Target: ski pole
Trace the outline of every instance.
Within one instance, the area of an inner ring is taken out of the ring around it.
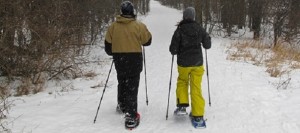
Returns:
[[[208,65],[207,51],[205,48],[206,60],[206,67],[207,71],[206,69],[207,75],[208,89],[209,102],[209,106],[211,106],[211,100],[210,95],[210,91],[209,78]]]
[[[168,117],[169,103],[170,95],[171,87],[172,75],[172,71],[174,59],[174,55],[172,55],[172,59],[171,68],[170,80],[169,85],[168,100],[167,106],[166,119],[167,121]]]
[[[94,119],[94,124],[96,121],[97,117],[100,107],[104,94],[106,89],[109,78],[112,68],[114,61],[112,61],[111,66],[109,71],[108,76],[106,80],[106,81],[103,91],[99,104],[98,108],[97,109],[96,115]]]
[[[144,61],[145,75],[145,82],[146,96],[146,103],[148,107],[148,100],[147,87],[147,79],[146,75],[147,77],[146,70],[146,63],[145,52],[145,48],[143,45],[143,53]]]

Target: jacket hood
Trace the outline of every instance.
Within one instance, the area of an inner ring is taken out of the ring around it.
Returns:
[[[199,24],[197,22],[190,20],[184,20],[182,21],[181,21],[179,25],[180,29],[182,32],[184,34],[191,37],[197,37],[199,35],[199,31],[195,29],[199,29]]]
[[[132,21],[135,21],[136,20],[135,17],[130,16],[126,17],[128,16],[123,16],[119,15],[116,17],[116,21],[119,23],[128,23]]]

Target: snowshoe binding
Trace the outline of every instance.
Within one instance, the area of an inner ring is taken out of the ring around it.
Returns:
[[[206,123],[204,119],[203,120],[203,116],[191,116],[190,114],[191,122],[194,128],[201,129],[206,128]]]
[[[125,128],[129,130],[135,129],[139,124],[140,122],[140,114],[139,113],[135,114],[137,115],[133,117],[128,113],[126,113],[125,116]]]
[[[186,111],[186,107],[177,107],[174,112],[175,115],[180,116],[187,115],[188,113]]]

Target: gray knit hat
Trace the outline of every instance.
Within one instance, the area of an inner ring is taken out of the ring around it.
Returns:
[[[195,8],[191,7],[189,7],[185,9],[183,13],[183,18],[184,20],[187,19],[195,20]]]

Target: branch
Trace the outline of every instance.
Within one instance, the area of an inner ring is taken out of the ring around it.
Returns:
[[[63,69],[52,76],[47,80],[51,80],[59,74],[72,67],[74,65],[69,65],[71,66],[68,66]]]

